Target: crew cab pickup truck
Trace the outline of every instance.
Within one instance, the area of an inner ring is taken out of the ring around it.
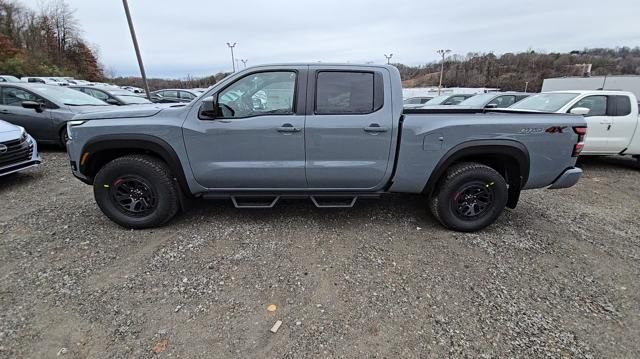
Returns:
[[[584,115],[588,125],[588,134],[585,138],[584,148],[581,155],[632,155],[640,161],[640,119],[638,111],[638,101],[633,93],[626,91],[588,90],[577,90],[573,91],[561,91],[545,92],[532,96],[509,107],[518,110],[537,111],[561,113],[571,113]]]
[[[238,208],[271,208],[282,198],[310,198],[317,207],[352,207],[359,197],[375,197],[394,192],[421,194],[425,196],[425,205],[444,226],[457,231],[475,231],[493,223],[506,206],[515,208],[521,190],[533,188],[562,188],[574,186],[583,172],[574,166],[586,128],[584,117],[570,114],[507,113],[485,109],[403,110],[400,74],[394,66],[298,64],[252,67],[228,77],[191,102],[163,108],[146,107],[77,115],[67,124],[70,165],[75,176],[93,187],[98,207],[113,221],[127,228],[144,228],[162,225],[176,215],[184,198],[230,198]]]

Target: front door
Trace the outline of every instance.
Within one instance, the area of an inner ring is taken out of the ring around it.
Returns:
[[[582,152],[586,154],[592,153],[594,154],[601,153],[605,153],[609,151],[607,143],[609,135],[609,131],[612,121],[611,117],[607,113],[607,96],[603,95],[586,96],[581,99],[572,106],[571,109],[580,107],[590,109],[589,113],[584,116],[587,123],[588,130],[585,139],[585,145]]]
[[[41,141],[54,140],[58,138],[52,137],[53,127],[53,123],[50,111],[45,107],[40,113],[34,109],[22,108],[22,101],[31,101],[40,102],[46,104],[46,101],[40,97],[30,92],[20,88],[8,86],[2,86],[0,89],[0,119],[24,127],[27,132],[37,140]]]
[[[308,113],[305,130],[306,148],[306,176],[310,188],[329,189],[370,189],[381,185],[387,173],[393,133],[393,127],[390,89],[385,87],[383,76],[389,76],[379,69],[356,71],[338,71],[329,69],[325,70],[320,66],[311,66],[310,71],[309,98]]]
[[[199,119],[197,111],[200,105],[196,103],[184,126],[184,138],[191,166],[196,180],[206,188],[229,189],[303,189],[307,187],[305,173],[304,132],[304,110],[305,92],[299,90],[306,88],[307,66],[291,69],[258,71],[250,73],[234,81],[214,94],[219,108],[217,117],[213,119]]]

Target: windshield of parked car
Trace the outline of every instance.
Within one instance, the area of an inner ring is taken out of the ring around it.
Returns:
[[[53,102],[58,102],[70,106],[107,106],[109,105],[102,101],[77,90],[67,88],[53,85],[43,85],[39,86],[35,86],[29,87],[42,96]]]
[[[440,95],[442,96],[437,96],[426,102],[425,105],[439,105],[445,102],[451,95]]]
[[[148,104],[152,103],[152,102],[145,98],[131,93],[127,94],[114,94],[115,97],[119,100],[126,104]]]
[[[481,94],[469,98],[465,100],[460,102],[459,105],[463,106],[482,107],[484,106],[496,96],[495,94]]]
[[[0,78],[0,82],[21,82],[18,78],[13,76],[7,75],[5,76],[1,76]]]
[[[539,111],[544,112],[556,112],[579,95],[576,93],[539,93],[541,94],[534,95],[520,101],[509,107],[511,109]]]

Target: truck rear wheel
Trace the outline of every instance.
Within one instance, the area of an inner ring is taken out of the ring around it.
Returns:
[[[435,192],[430,199],[430,209],[436,219],[447,228],[458,231],[467,232],[477,231],[491,224],[499,217],[507,203],[508,195],[508,189],[505,179],[496,171],[490,167],[479,163],[461,163],[453,166],[447,171],[446,176],[440,183]]]
[[[113,160],[101,168],[94,179],[94,197],[99,207],[106,216],[116,223],[127,228],[140,229],[160,226],[167,222],[175,216],[179,208],[179,192],[174,183],[170,172],[165,163],[154,157],[146,155],[128,155]]]

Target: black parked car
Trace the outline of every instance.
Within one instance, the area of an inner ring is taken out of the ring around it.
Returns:
[[[150,104],[152,102],[145,98],[126,90],[118,88],[112,87],[82,86],[69,86],[72,88],[112,105],[117,105]]]
[[[190,102],[199,96],[200,94],[195,91],[183,89],[163,89],[151,93],[151,101],[158,103],[186,103]]]
[[[40,84],[0,82],[0,119],[24,127],[38,143],[60,144],[64,146],[67,139],[66,122],[72,119],[76,114],[97,111],[103,111],[111,107],[106,103],[76,90],[54,85]]]

